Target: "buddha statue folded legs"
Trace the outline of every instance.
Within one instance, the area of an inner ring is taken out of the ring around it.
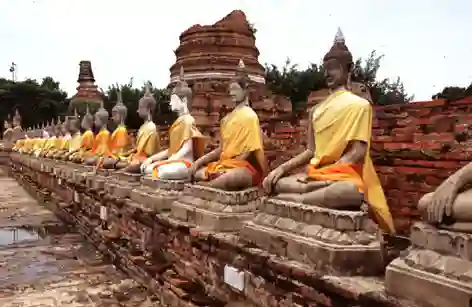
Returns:
[[[178,112],[179,116],[172,125],[169,130],[169,147],[144,161],[141,167],[142,174],[151,175],[156,179],[171,180],[184,180],[189,178],[189,169],[196,159],[200,158],[204,154],[205,144],[205,138],[196,127],[195,120],[190,114],[189,107],[191,104],[192,91],[184,80],[183,71],[182,67],[180,78],[172,92],[170,104],[172,111]]]
[[[345,45],[344,38],[339,30],[332,48],[324,57],[325,76],[331,93],[326,99],[313,107],[309,114],[309,127],[307,133],[307,148],[304,152],[273,170],[263,182],[264,190],[278,199],[333,209],[360,210],[362,203],[366,202],[379,225],[387,232],[394,232],[393,221],[387,205],[384,194],[369,154],[372,129],[372,107],[369,101],[351,92],[349,87],[350,83],[350,74],[353,63],[351,54]],[[287,176],[289,172],[306,164],[308,170],[304,173]]]
[[[229,93],[236,105],[235,109],[224,117],[221,121],[220,131],[221,141],[218,148],[202,157],[195,162],[191,169],[191,173],[198,184],[224,190],[242,190],[260,184],[266,171],[266,162],[263,149],[262,134],[257,114],[254,111],[249,105],[248,96],[248,91],[249,79],[243,62],[240,60],[239,74],[235,80],[229,85]]]

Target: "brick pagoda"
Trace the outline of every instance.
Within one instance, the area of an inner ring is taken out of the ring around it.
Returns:
[[[97,85],[95,85],[95,80],[92,68],[90,61],[81,61],[79,65],[79,76],[77,81],[79,84],[77,88],[77,93],[72,97],[71,102],[71,106],[74,108],[78,108],[79,112],[83,112],[85,104],[88,104],[91,110],[96,110],[99,106],[103,99],[103,95],[98,89]]]

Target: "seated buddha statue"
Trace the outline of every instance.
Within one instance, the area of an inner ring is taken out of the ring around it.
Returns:
[[[118,162],[116,168],[125,170],[123,172],[139,174],[141,170],[141,165],[145,160],[159,151],[160,146],[158,133],[156,125],[152,120],[152,115],[157,103],[151,92],[149,84],[146,84],[144,96],[139,100],[138,107],[138,115],[145,121],[138,131],[135,148],[131,149],[130,154],[127,158]]]
[[[18,109],[16,109],[15,114],[13,118],[13,140],[15,141],[19,139],[24,139],[25,135],[21,125],[21,117],[19,113]]]
[[[5,120],[4,123],[3,140],[4,142],[9,143],[13,140],[13,131],[12,124],[7,120]]]
[[[426,194],[421,198],[418,204],[418,209],[422,215],[423,220],[440,228],[461,232],[472,233],[472,212],[470,209],[472,206],[472,163],[469,163],[460,169],[444,181],[434,192]]]
[[[180,79],[172,91],[170,104],[171,110],[178,113],[178,117],[169,129],[169,147],[166,149],[152,156],[143,162],[141,166],[142,173],[148,175],[152,174],[154,178],[169,180],[183,180],[189,177],[188,171],[193,162],[204,154],[205,146],[205,138],[196,127],[195,120],[189,112],[189,105],[191,105],[192,91],[184,80],[183,71],[181,67]]]
[[[61,127],[62,133],[61,143],[60,147],[56,152],[53,157],[55,159],[63,160],[65,155],[69,153],[70,142],[72,137],[70,131],[70,117],[66,117],[65,121],[63,122]]]
[[[54,135],[51,139],[51,145],[50,147],[45,154],[46,159],[47,158],[51,158],[52,159],[56,153],[60,150],[63,144],[64,133],[62,123],[60,119],[59,118],[54,128]]]
[[[85,159],[84,162],[87,165],[93,166],[97,165],[102,157],[108,152],[108,148],[110,137],[110,132],[108,131],[107,124],[109,119],[109,115],[107,111],[104,107],[101,101],[101,106],[97,111],[94,116],[94,122],[95,126],[99,131],[96,135],[94,140],[93,147],[91,151]]]
[[[75,163],[83,163],[85,158],[90,157],[94,148],[94,144],[95,138],[94,134],[92,130],[94,120],[94,116],[90,112],[87,104],[86,108],[86,112],[81,121],[80,125],[84,132],[80,136],[80,144],[78,149],[71,150],[68,156],[68,160]],[[77,124],[78,122],[78,116],[77,118]]]
[[[190,172],[191,177],[199,184],[219,189],[230,191],[242,190],[260,184],[266,172],[266,163],[263,146],[262,134],[258,116],[250,106],[248,95],[249,78],[246,69],[242,60],[239,62],[239,71],[236,77],[229,85],[229,94],[236,106],[234,110],[228,113],[220,122],[220,135],[221,139],[217,148],[209,153],[196,160],[191,167]]]
[[[302,153],[277,167],[263,180],[263,187],[268,195],[275,194],[275,198],[310,205],[314,205],[336,210],[361,210],[362,203],[368,203],[370,211],[382,229],[389,232],[394,232],[393,221],[381,186],[370,157],[370,146],[372,126],[372,107],[369,101],[354,94],[348,90],[351,70],[353,66],[352,56],[346,45],[342,33],[339,29],[332,47],[324,57],[323,62],[326,81],[331,94],[325,100],[315,105],[309,113],[309,125],[307,133],[307,148]],[[307,164],[306,172],[289,175],[291,171]]]
[[[104,168],[109,169],[114,169],[119,161],[126,161],[130,153],[131,145],[130,140],[127,129],[125,125],[125,121],[127,116],[127,108],[123,102],[121,90],[117,90],[117,101],[115,105],[112,109],[112,120],[117,126],[110,136],[110,139],[108,151],[104,157],[102,164]]]
[[[80,121],[80,119],[77,113],[75,111],[74,116],[72,116],[67,119],[68,125],[68,131],[71,136],[69,143],[68,149],[59,159],[67,161],[68,160],[70,160],[71,155],[75,153],[79,150],[80,150],[81,144]]]
[[[56,132],[54,121],[51,122],[46,125],[44,136],[45,134],[45,140],[42,149],[38,152],[38,156],[41,157],[45,157],[45,156],[48,152],[48,151],[52,149],[56,141],[55,130]]]

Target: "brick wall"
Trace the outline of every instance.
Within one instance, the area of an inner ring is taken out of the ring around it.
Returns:
[[[431,192],[445,179],[465,164],[472,161],[472,129],[468,128],[472,125],[472,97],[458,101],[450,102],[443,100],[411,103],[406,105],[396,105],[376,108],[373,130],[372,156],[388,200],[389,205],[394,216],[399,230],[407,230],[412,220],[418,219],[418,214],[415,207],[419,199],[426,193]]]

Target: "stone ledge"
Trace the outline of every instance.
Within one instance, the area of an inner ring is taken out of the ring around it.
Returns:
[[[245,223],[241,231],[242,238],[248,242],[254,243],[261,248],[271,253],[312,266],[322,273],[334,275],[350,275],[373,276],[381,274],[384,269],[384,265],[379,241],[373,241],[366,245],[360,244],[336,244],[335,240],[328,242],[319,239],[306,237],[264,226],[256,224],[250,221]]]
[[[469,306],[472,298],[472,284],[469,282],[463,282],[440,275],[413,268],[403,260],[398,258],[391,263],[387,268],[385,280],[386,289],[390,294],[410,300],[416,301],[423,306],[423,304],[435,307],[465,307]]]
[[[472,262],[472,234],[463,233],[440,229],[423,222],[417,222],[412,226],[411,233],[411,244],[418,247],[442,253],[459,257]]]

